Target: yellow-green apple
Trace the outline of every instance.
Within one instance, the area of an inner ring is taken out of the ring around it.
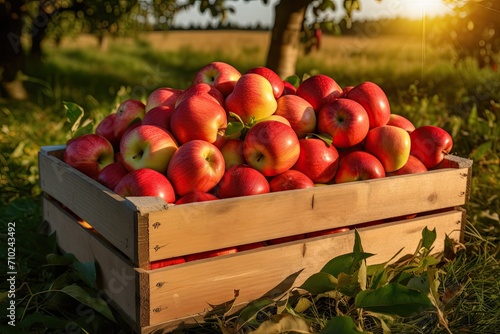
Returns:
[[[198,191],[196,191],[185,195],[178,199],[175,203],[176,205],[183,204],[208,201],[217,200],[218,198],[214,195],[210,193]]]
[[[246,196],[268,193],[270,192],[269,182],[264,175],[250,166],[246,165],[238,165],[230,168],[225,172],[216,189],[217,198],[228,198]]]
[[[127,173],[114,188],[114,192],[123,197],[140,196],[150,196],[162,198],[167,203],[171,204],[175,202],[175,192],[170,182],[165,175],[155,170],[148,168],[143,168]]]
[[[300,171],[306,175],[316,184],[325,184],[330,182],[334,177],[338,168],[339,154],[335,146],[327,144],[324,140],[314,137],[309,138],[304,138],[299,140],[300,152],[299,157],[292,169]]]
[[[114,124],[117,114],[115,113],[111,113],[102,119],[98,124],[95,131],[95,134],[102,136],[108,140],[113,146],[115,152],[118,152],[119,148],[119,143],[120,139],[115,136],[114,129]]]
[[[383,165],[376,157],[369,153],[364,151],[354,151],[342,157],[339,161],[337,172],[334,179],[336,183],[341,183],[364,180],[379,178],[385,177],[385,171]]]
[[[256,67],[247,71],[246,73],[255,73],[260,75],[266,78],[270,83],[273,89],[274,96],[277,100],[282,94],[284,89],[284,83],[277,73],[269,68],[265,67]]]
[[[411,121],[405,117],[398,114],[395,114],[391,113],[390,116],[389,120],[387,124],[388,125],[396,126],[401,128],[405,130],[409,133],[411,133],[414,129],[415,131],[415,127]]]
[[[238,80],[241,76],[241,74],[236,68],[229,64],[224,62],[211,62],[198,70],[194,77],[193,84],[200,83],[206,83],[214,87],[222,93],[226,97],[232,92],[235,85]]]
[[[243,141],[239,139],[230,139],[222,146],[220,150],[223,155],[225,163],[225,168],[226,170],[233,166],[240,165],[245,163],[245,159],[243,153]]]
[[[202,252],[200,253],[190,254],[185,256],[186,261],[188,262],[196,260],[214,257],[231,254],[239,252],[237,247],[229,247],[227,248],[214,250]]]
[[[249,73],[243,75],[237,82],[232,92],[226,97],[225,104],[225,109],[239,116],[245,124],[250,123],[252,118],[256,121],[257,120],[265,118],[273,114],[276,110],[277,104],[272,87],[268,80],[262,76],[254,73]]]
[[[295,95],[297,90],[295,86],[291,83],[287,81],[283,81],[284,85],[284,89],[282,95]]]
[[[117,139],[120,140],[126,131],[134,125],[138,123],[140,124],[145,114],[145,105],[141,101],[132,99],[128,99],[120,104],[118,108],[116,113],[117,115],[114,121],[114,134]]]
[[[171,182],[176,192],[179,196],[184,196],[195,191],[208,192],[218,184],[224,174],[225,168],[224,158],[221,152],[215,145],[203,140],[192,140],[181,145],[171,158],[166,175]]]
[[[123,159],[123,163],[126,168],[131,171],[143,168],[150,168],[162,173],[166,172],[171,157],[178,148],[178,144],[173,136],[166,130],[156,126],[150,125],[141,125],[125,133],[120,142],[120,149]]]
[[[114,162],[105,167],[101,171],[98,175],[97,181],[105,186],[110,189],[113,190],[122,178],[129,172],[121,162]]]
[[[349,231],[351,229],[348,227],[339,227],[341,228],[336,228],[318,231],[314,232],[306,233],[306,237],[308,238],[320,236],[329,235],[338,233],[345,232]]]
[[[181,102],[194,96],[201,95],[212,99],[218,103],[223,107],[224,107],[225,98],[219,90],[212,86],[206,83],[198,83],[192,85],[185,90],[183,92],[177,99],[175,103],[176,108]]]
[[[248,130],[243,142],[243,152],[246,162],[266,176],[272,176],[280,174],[289,169],[295,164],[299,157],[300,151],[299,139],[291,127],[278,121],[270,120],[257,123]]]
[[[191,140],[203,140],[216,145],[220,148],[225,141],[224,133],[227,126],[227,119],[226,112],[223,107],[212,99],[200,95],[196,95],[189,98],[180,103],[174,110],[171,117],[170,124],[172,133],[181,145]]]
[[[160,87],[151,92],[148,97],[146,103],[145,108],[145,112],[147,112],[155,107],[160,106],[170,106],[174,109],[177,98],[182,94],[183,90],[169,87]]]
[[[66,146],[63,159],[67,164],[95,180],[104,167],[114,162],[114,151],[110,142],[105,138],[96,134],[83,134],[85,135],[68,140]]]
[[[185,257],[174,257],[176,258],[171,258],[163,260],[154,261],[150,263],[150,270],[158,269],[161,268],[174,265],[177,264],[184,263],[186,262],[184,258]]]
[[[317,124],[318,132],[327,134],[331,136],[333,145],[338,148],[347,148],[361,143],[367,135],[369,128],[369,120],[368,115],[364,108],[357,102],[346,98],[339,98],[324,105],[319,112]]]
[[[425,172],[428,170],[425,166],[420,160],[415,157],[411,155],[409,155],[407,163],[401,168],[392,172],[390,172],[386,173],[386,176],[392,176],[410,174],[420,173]]]
[[[314,183],[310,178],[300,171],[291,169],[273,177],[269,182],[271,192],[285,191],[288,190],[299,189],[310,188],[314,187]]]
[[[291,127],[291,124],[288,119],[287,119],[283,116],[274,114],[272,115],[262,119],[258,120],[252,124],[250,125],[252,126],[260,122],[265,121],[269,121],[271,120],[280,122],[286,125]]]
[[[277,101],[277,108],[274,114],[285,117],[289,121],[292,128],[296,133],[299,139],[304,138],[309,133],[314,133],[316,130],[317,117],[312,105],[304,99],[296,95],[282,95]]]
[[[453,141],[451,135],[445,130],[439,127],[431,125],[427,125],[416,128],[413,132],[410,133],[411,143],[411,150],[410,154],[422,161],[427,168],[430,169],[441,163],[445,156],[451,152],[453,145]]]
[[[390,117],[390,105],[387,96],[380,86],[372,82],[367,81],[353,87],[346,95],[346,98],[354,100],[363,106],[369,116],[370,129],[387,124]]]
[[[154,125],[162,128],[168,131],[171,131],[170,126],[170,122],[171,116],[175,108],[168,106],[157,106],[148,111],[145,115],[142,121],[141,125]]]
[[[364,144],[365,151],[374,155],[383,165],[386,173],[395,171],[403,167],[406,163],[410,154],[410,150],[411,142],[409,133],[405,130],[399,127],[388,125],[384,125],[371,129],[367,135]]]
[[[296,94],[297,95],[303,98],[311,104],[314,109],[317,114],[324,103],[324,99],[328,96],[339,96],[342,92],[341,88],[334,79],[326,75],[321,74],[317,74],[312,76],[301,82],[297,89]]]

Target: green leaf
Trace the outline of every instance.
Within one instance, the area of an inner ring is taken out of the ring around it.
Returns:
[[[483,143],[473,150],[473,151],[470,156],[473,160],[480,160],[484,158],[485,154],[491,151],[492,146],[493,142],[492,141],[488,141]]]
[[[76,257],[71,253],[66,253],[62,255],[60,255],[55,253],[51,253],[46,255],[46,260],[49,265],[69,265],[77,261]]]
[[[252,334],[269,334],[292,333],[313,333],[309,325],[304,318],[296,316],[286,313],[282,314],[274,315],[271,319],[264,321],[256,330],[249,332]]]
[[[422,247],[423,247],[429,250],[436,239],[437,236],[436,229],[430,230],[426,227],[425,227],[422,232]]]
[[[67,122],[70,123],[72,135],[76,133],[77,129],[79,128],[84,115],[84,111],[82,107],[72,102],[68,102],[64,101],[63,105],[66,111]]]
[[[359,269],[362,261],[374,255],[373,254],[361,252],[355,252],[338,256],[329,261],[320,271],[323,272],[328,273],[336,277],[341,273],[352,274]]]
[[[299,77],[296,75],[292,75],[285,78],[284,81],[288,82],[294,86],[296,89],[300,85],[301,81]]]
[[[299,299],[294,307],[294,311],[297,313],[302,313],[309,309],[313,304],[308,298],[301,297]]]
[[[76,300],[96,311],[100,313],[107,318],[112,321],[116,322],[112,313],[108,305],[103,299],[99,298],[93,297],[84,289],[76,284],[71,285],[67,286],[58,291],[62,292],[70,296]]]
[[[337,278],[330,274],[325,272],[319,272],[312,275],[308,278],[307,277],[306,281],[299,287],[313,294],[319,294],[334,290],[337,288],[338,281]]]
[[[94,262],[80,263],[82,262],[74,262],[73,266],[75,270],[78,275],[78,277],[90,287],[95,288],[97,285],[96,276],[97,278],[95,264]]]
[[[19,325],[22,328],[28,329],[35,324],[41,324],[47,329],[65,329],[68,323],[68,319],[58,318],[52,315],[48,315],[41,313],[32,313],[25,317]]]
[[[246,324],[251,321],[255,319],[258,313],[268,307],[275,304],[275,302],[273,299],[266,298],[262,299],[256,300],[248,304],[245,308],[240,311],[238,318],[238,327],[241,328]]]
[[[366,332],[359,330],[353,320],[350,316],[335,316],[327,322],[325,326],[319,333],[320,334],[361,334]]]
[[[322,133],[323,134],[314,133],[310,133],[306,135],[306,138],[312,138],[314,137],[323,140],[329,148],[332,144],[333,139],[330,135]]]
[[[228,137],[237,133],[241,131],[245,128],[245,125],[242,123],[238,121],[234,121],[236,122],[229,122],[227,125],[225,132],[225,136]]]
[[[337,290],[345,295],[350,297],[354,297],[360,290],[361,292],[361,288],[359,280],[359,273],[354,273],[353,275],[349,275],[344,273],[340,273],[338,276],[338,283]]]
[[[360,236],[356,228],[355,231],[355,242],[353,248],[353,252],[357,252],[361,253],[364,252],[363,249]]]
[[[390,283],[385,286],[372,290],[361,291],[355,298],[355,304],[356,308],[362,308],[368,311],[404,317],[410,316],[416,313],[426,311],[432,309],[433,307],[432,303],[426,295],[417,290],[411,289],[403,285],[396,283]]]

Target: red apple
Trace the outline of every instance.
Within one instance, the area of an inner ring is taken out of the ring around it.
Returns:
[[[315,186],[312,180],[302,172],[295,170],[288,170],[274,177],[269,181],[271,193],[272,192],[284,191],[289,190],[298,189],[311,188]]]
[[[363,106],[369,116],[370,129],[387,124],[390,117],[390,104],[384,91],[375,83],[366,81],[356,86],[347,93],[346,98],[354,100]]]
[[[150,270],[158,269],[161,268],[177,264],[184,263],[186,262],[184,258],[185,257],[174,257],[176,258],[172,258],[163,260],[155,261],[150,263]]]
[[[202,67],[195,75],[193,82],[193,84],[202,83],[206,83],[214,87],[218,90],[226,97],[232,92],[235,85],[238,80],[241,76],[241,74],[237,69],[230,65],[224,62],[212,62]]]
[[[342,93],[340,97],[346,97],[346,96],[350,90],[353,90],[351,89],[355,87],[353,86],[346,86],[345,88],[344,86]]]
[[[170,124],[172,132],[181,145],[191,140],[203,140],[213,144],[219,147],[225,142],[224,132],[227,125],[227,119],[226,112],[223,107],[213,100],[203,96],[197,95],[183,101],[177,106],[172,114]]]
[[[114,121],[114,134],[117,139],[120,140],[127,130],[133,125],[141,122],[145,114],[145,105],[140,101],[132,99],[128,99],[120,104],[116,113],[117,115]]]
[[[238,251],[237,247],[228,247],[228,248],[213,250],[199,253],[191,254],[185,256],[186,261],[188,262],[201,259],[210,258],[225,255],[237,253]]]
[[[337,172],[334,179],[336,183],[341,183],[355,181],[372,179],[385,177],[385,172],[382,163],[374,156],[368,152],[360,151],[355,151],[346,155],[340,159]]]
[[[314,183],[329,183],[334,177],[338,168],[339,154],[336,148],[332,145],[328,146],[322,139],[311,137],[313,138],[308,138],[300,139],[299,143],[300,147],[300,152],[298,160],[292,168],[301,172],[308,176]]]
[[[299,140],[291,127],[277,121],[271,120],[257,123],[249,129],[244,139],[243,148],[243,152],[246,162],[266,176],[272,176],[277,175],[291,168],[296,162],[299,157],[300,151]]]
[[[396,114],[390,114],[390,117],[388,122],[387,125],[391,125],[399,127],[405,130],[409,133],[416,129],[412,122],[403,116]]]
[[[267,79],[260,75],[253,73],[249,73],[243,75],[237,82],[232,92],[226,97],[225,104],[225,108],[228,112],[232,112],[240,117],[244,123],[250,124],[252,118],[256,121],[267,117],[271,115],[276,111],[277,103],[273,92],[273,88]]]
[[[114,189],[114,192],[123,197],[138,196],[150,196],[162,198],[165,202],[170,204],[175,202],[175,195],[173,187],[167,178],[161,173],[149,168],[143,168],[130,172],[124,176]]]
[[[183,90],[167,87],[156,88],[153,92],[152,91],[149,95],[146,102],[145,111],[147,112],[155,107],[160,106],[168,106],[172,108],[175,108],[175,103],[178,97],[182,94]]]
[[[167,167],[172,156],[178,148],[178,144],[172,135],[167,131],[159,127],[151,125],[141,125],[126,133],[122,138],[120,145],[120,149],[123,159],[123,163],[129,171],[145,168],[150,168],[163,173],[167,170]]]
[[[175,203],[176,205],[197,202],[201,202],[208,201],[217,200],[218,198],[212,194],[205,192],[196,191],[191,193],[190,193],[181,197]]]
[[[104,167],[114,162],[114,151],[110,142],[105,138],[96,134],[86,134],[79,137],[69,140],[66,145],[63,160],[67,164],[95,180]]]
[[[214,87],[206,83],[201,83],[193,84],[185,90],[183,92],[176,100],[175,107],[177,107],[181,102],[194,96],[203,96],[213,100],[218,103],[224,108],[225,98],[221,92]]]
[[[304,138],[307,134],[316,132],[317,119],[316,114],[311,104],[302,98],[296,95],[284,95],[277,100],[277,108],[274,115],[279,115],[284,117],[289,121],[292,128],[296,133],[299,139]]]
[[[358,102],[344,98],[338,98],[332,102],[325,104],[318,113],[318,132],[327,134],[331,136],[333,145],[338,148],[347,148],[361,143],[367,135],[369,128],[369,121],[368,116],[364,108]]]
[[[217,187],[217,192],[218,198],[228,198],[261,194],[268,193],[270,192],[269,182],[267,180],[265,176],[255,169],[247,165],[238,165],[230,168],[225,172]]]
[[[304,234],[299,234],[297,235],[277,238],[270,240],[266,241],[271,245],[282,244],[282,243],[305,239],[306,235]]]
[[[326,75],[319,74],[310,77],[305,80],[301,83],[297,89],[296,94],[297,95],[303,98],[310,103],[316,112],[317,114],[324,103],[324,99],[331,94],[340,96],[342,92],[341,88],[334,79]]]
[[[410,133],[411,143],[411,149],[410,154],[418,158],[429,170],[441,163],[445,155],[450,153],[453,146],[453,141],[451,135],[445,130],[437,126],[427,125],[415,129],[414,131]]]
[[[410,174],[420,173],[425,172],[428,170],[425,166],[420,160],[415,157],[411,155],[409,155],[407,163],[401,168],[392,172],[390,172],[386,173],[386,176],[392,176]]]
[[[243,153],[243,141],[239,139],[230,139],[222,146],[220,150],[223,155],[225,163],[225,168],[226,170],[233,166],[240,165],[245,163],[245,159]]]
[[[96,128],[95,134],[99,135],[107,139],[112,145],[115,151],[118,152],[119,148],[119,143],[120,139],[115,136],[114,127],[115,129],[115,121],[117,114],[113,113],[108,115],[100,121]]]
[[[217,147],[207,141],[199,140],[192,140],[183,144],[179,148],[173,155],[168,166],[167,173],[167,178],[171,181],[176,193],[180,196],[184,196],[195,191],[207,192],[216,186],[223,176],[225,169],[224,157]]]
[[[274,114],[272,115],[267,117],[256,121],[256,122],[252,124],[252,126],[260,122],[265,121],[269,121],[271,120],[280,122],[290,127],[291,127],[291,125],[289,121],[283,116]]]
[[[122,163],[118,162],[114,162],[102,169],[98,176],[97,181],[105,186],[110,189],[113,190],[122,178],[129,172]]]
[[[277,99],[281,96],[284,90],[284,83],[277,73],[269,68],[265,67],[256,67],[247,71],[246,73],[255,73],[260,75],[266,78],[270,83],[272,85],[274,96]]]
[[[295,86],[289,82],[287,81],[283,81],[284,85],[284,89],[282,95],[295,95],[297,90]]]
[[[351,229],[348,227],[339,227],[341,228],[337,228],[324,230],[313,232],[307,233],[306,236],[308,238],[316,237],[318,236],[329,235],[338,233],[345,232],[349,231]]]
[[[403,167],[408,160],[411,145],[410,136],[406,130],[395,126],[385,125],[371,129],[368,133],[364,145],[365,151],[374,155],[383,165],[386,173],[395,171]]]
[[[256,242],[254,243],[246,244],[238,246],[238,250],[239,252],[244,251],[250,250],[258,248],[264,247],[267,245],[263,242]]]
[[[145,115],[142,121],[141,125],[152,125],[160,127],[168,131],[171,131],[170,126],[170,122],[171,116],[174,110],[171,106],[157,106],[148,111]]]

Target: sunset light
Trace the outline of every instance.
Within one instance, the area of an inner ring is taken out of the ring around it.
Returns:
[[[440,0],[410,0],[408,1],[399,1],[401,8],[401,13],[408,17],[417,18],[425,16],[436,16],[446,14],[451,12],[451,8],[445,4]]]

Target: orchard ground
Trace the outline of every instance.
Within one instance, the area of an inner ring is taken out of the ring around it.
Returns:
[[[1,203],[0,212],[2,244],[7,235],[7,222],[16,222],[17,259],[20,280],[32,287],[37,267],[46,262],[45,255],[53,251],[53,242],[40,236],[37,231],[41,221],[40,194],[38,179],[37,154],[41,146],[63,144],[69,137],[62,101],[76,102],[86,110],[86,118],[97,123],[116,108],[118,103],[129,97],[143,99],[154,89],[163,86],[186,88],[199,68],[211,61],[226,61],[243,72],[253,67],[264,66],[270,37],[269,32],[233,31],[174,31],[149,33],[132,38],[108,40],[105,48],[99,48],[96,38],[88,36],[64,39],[59,46],[49,41],[44,46],[45,53],[41,62],[27,61],[23,79],[30,96],[28,101],[9,101],[0,99]],[[471,201],[467,207],[469,228],[466,234],[466,249],[448,273],[447,284],[457,284],[465,290],[454,306],[456,311],[451,314],[450,323],[473,332],[487,332],[488,325],[499,325],[500,311],[498,296],[499,255],[500,169],[500,75],[487,69],[478,69],[473,61],[457,63],[451,48],[420,36],[376,36],[372,33],[358,36],[338,37],[324,36],[320,50],[300,57],[297,67],[297,75],[321,73],[331,76],[343,87],[369,81],[379,84],[388,96],[393,113],[398,113],[412,120],[416,126],[431,124],[443,127],[451,133],[454,139],[453,153],[474,160]],[[20,299],[29,295],[25,288],[16,293]],[[8,291],[6,280],[1,280],[0,291]],[[430,328],[421,333],[439,333],[439,328]],[[7,253],[3,252],[0,258],[7,263]],[[473,308],[474,317],[467,316]],[[48,286],[50,279],[44,277]]]

